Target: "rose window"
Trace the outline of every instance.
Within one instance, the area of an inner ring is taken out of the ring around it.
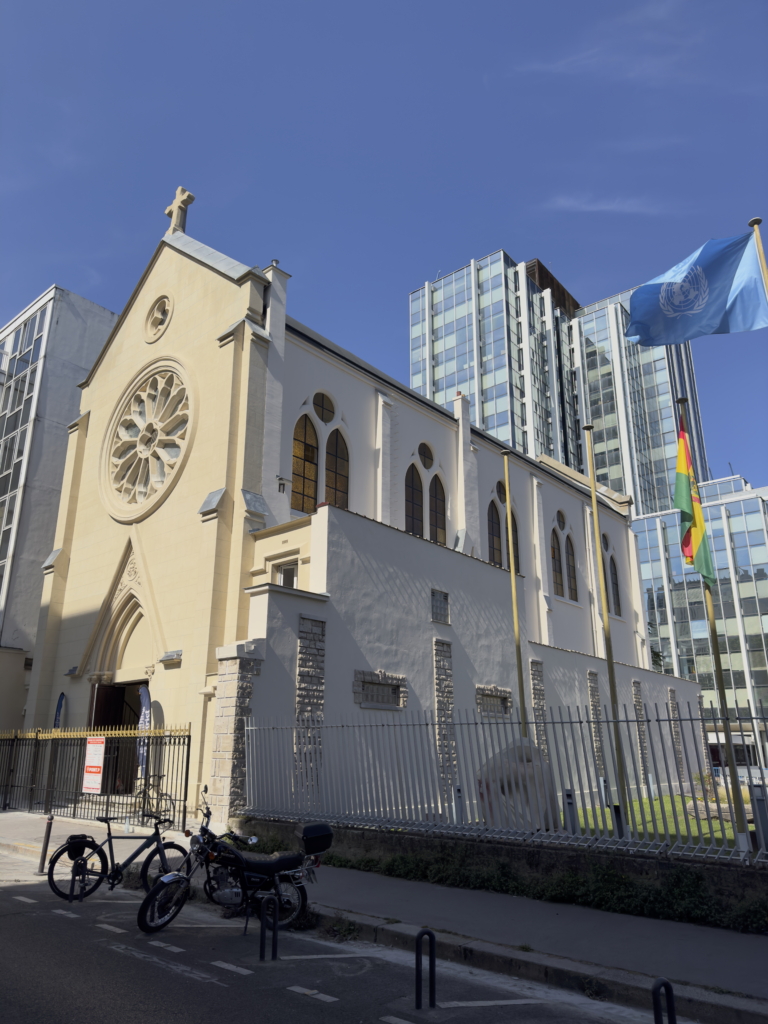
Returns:
[[[120,503],[130,509],[151,501],[167,486],[179,464],[187,445],[190,412],[189,397],[186,386],[175,372],[166,370],[152,374],[135,391],[123,407],[111,443],[109,455],[109,479]]]

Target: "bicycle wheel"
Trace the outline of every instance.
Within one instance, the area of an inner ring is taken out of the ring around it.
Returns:
[[[163,842],[163,847],[168,865],[167,870],[163,868],[159,850],[155,848],[143,862],[140,875],[142,886],[148,894],[162,876],[169,872],[181,872],[188,875],[190,871],[191,865],[188,859],[188,851],[178,844],[173,842]]]
[[[307,904],[307,892],[305,887],[302,883],[297,884],[286,879],[278,881],[279,895],[279,915],[278,928],[282,929],[293,923],[305,912]],[[272,929],[272,914],[269,910],[266,917],[268,927]]]
[[[73,876],[78,861],[69,857],[70,844],[66,844],[55,851],[49,863],[48,874],[49,886],[56,895],[63,899],[69,900],[71,890],[73,899],[88,898],[107,877],[108,863],[104,851],[93,842],[79,840],[75,847],[83,848],[82,856],[85,860],[85,877],[76,878],[72,889]]]
[[[137,921],[138,926],[143,932],[150,933],[157,932],[166,926],[176,917],[183,907],[189,895],[189,882],[185,879],[176,879],[167,883],[161,879],[144,899],[138,912]]]

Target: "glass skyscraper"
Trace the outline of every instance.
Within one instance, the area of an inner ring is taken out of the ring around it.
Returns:
[[[717,578],[713,593],[718,637],[729,703],[743,706],[748,702],[758,710],[761,701],[768,710],[768,515],[768,487],[752,489],[743,478],[736,476],[703,483],[699,487]],[[656,670],[701,682],[705,704],[717,704],[710,639],[700,578],[693,568],[682,563],[678,512],[660,513],[639,517],[632,523],[638,542],[652,664]]]
[[[636,516],[672,509],[674,489],[677,445],[678,398],[686,397],[693,460],[697,479],[704,480],[709,476],[690,344],[670,346],[642,347],[626,341],[624,331],[628,321],[630,290],[577,310],[572,328],[582,360],[581,383],[585,398],[584,421],[593,423],[597,482],[633,497]]]
[[[502,249],[410,293],[411,387],[439,404],[448,405],[459,392],[469,396],[472,422],[520,451],[535,456],[545,454],[579,471],[582,466],[580,431],[578,420],[577,367],[579,360],[573,346],[571,322],[578,303],[538,260],[518,264]]]

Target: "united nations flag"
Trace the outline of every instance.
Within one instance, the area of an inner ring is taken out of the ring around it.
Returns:
[[[626,333],[628,340],[646,346],[677,344],[703,335],[741,332],[768,326],[768,300],[762,248],[757,226],[755,231],[731,238],[709,240],[689,257],[667,272],[639,287],[632,293],[630,303],[630,321]]]

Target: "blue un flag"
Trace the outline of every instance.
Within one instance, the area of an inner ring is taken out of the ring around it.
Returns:
[[[672,269],[636,289],[630,297],[630,322],[626,332],[628,340],[647,346],[677,344],[703,335],[732,333],[757,329],[768,326],[768,301],[754,233],[750,231],[744,235],[722,239],[711,239],[690,256]]]

